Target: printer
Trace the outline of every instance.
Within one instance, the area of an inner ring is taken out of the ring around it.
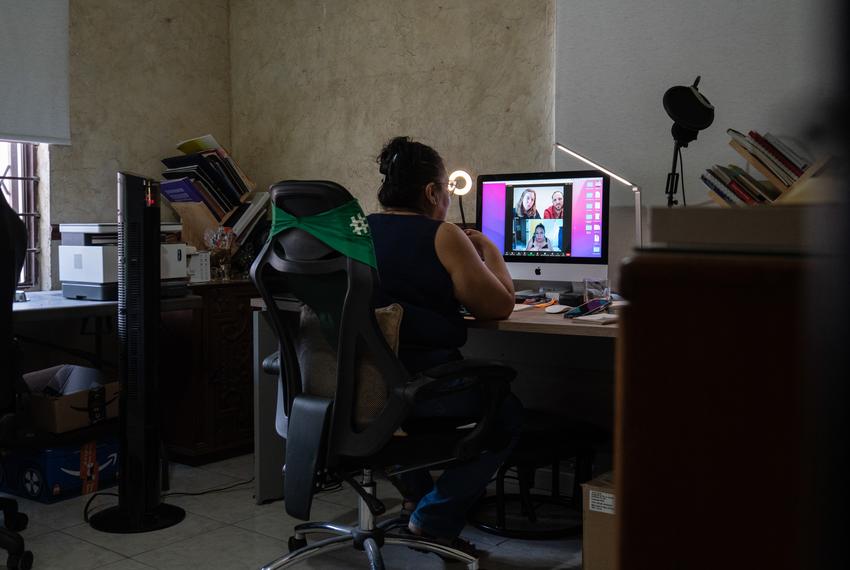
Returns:
[[[60,224],[61,241],[59,247],[59,275],[63,296],[67,298],[93,300],[118,300],[118,239],[116,223],[95,223],[75,224]],[[161,252],[160,275],[163,296],[176,296],[188,294],[188,274],[187,270],[188,246],[184,243],[161,243],[160,248]],[[162,232],[180,231],[179,224],[162,224]]]

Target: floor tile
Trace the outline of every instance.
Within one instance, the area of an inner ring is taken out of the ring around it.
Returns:
[[[73,498],[50,505],[19,499],[20,510],[29,516],[31,522],[23,535],[36,560],[36,568],[71,570],[82,569],[116,570],[185,569],[255,569],[286,554],[288,538],[299,521],[287,515],[282,500],[259,506],[254,503],[252,485],[245,485],[229,490],[197,496],[172,496],[165,501],[187,508],[187,520],[171,529],[135,535],[113,535],[96,532],[83,522],[83,508],[90,496]],[[519,568],[567,570],[581,568],[580,540],[532,541],[508,540],[467,526],[462,535],[484,551],[480,566],[489,570],[505,570]],[[196,492],[245,480],[244,473],[252,468],[253,456],[248,455],[199,467],[172,465],[172,491]],[[349,524],[357,520],[357,494],[347,486],[339,491],[319,494],[313,502],[311,518]],[[383,551],[387,567],[395,569],[428,570],[464,568],[457,564],[445,564],[438,556],[389,545]],[[365,554],[347,547],[306,560],[296,568],[323,570],[367,567]],[[394,487],[385,480],[378,480],[378,495],[386,504],[389,517],[400,509],[400,498]],[[95,509],[116,504],[116,497],[98,497],[93,504]],[[329,535],[313,534],[313,539],[318,540]]]
[[[124,556],[79,539],[59,531],[54,531],[37,536],[26,543],[26,548],[34,554],[34,568],[41,570],[88,570],[100,567],[110,563],[122,560]]]
[[[194,467],[178,464],[171,464],[169,468],[170,488],[166,493],[181,492],[197,492],[215,488],[224,487],[245,480],[233,476],[203,469],[198,467]]]
[[[50,527],[46,525],[41,524],[30,519],[26,529],[20,533],[23,538],[27,541],[32,539],[38,536],[55,530]]]
[[[47,504],[18,498],[19,511],[27,514],[31,523],[47,527],[54,530],[59,530],[84,523],[83,512],[84,506],[93,495],[86,495],[70,498],[51,504]],[[94,499],[93,506],[117,504],[117,498],[110,496],[99,496]],[[113,488],[105,492],[116,493],[118,488]]]
[[[286,540],[293,535],[295,526],[303,522],[288,515],[282,503],[276,503],[274,508],[270,508],[263,514],[235,523],[238,527],[282,540]],[[356,511],[341,505],[314,501],[311,510],[311,521],[331,521],[343,524],[353,524],[357,518]]]
[[[97,568],[97,570],[151,570],[151,567],[130,559],[126,559],[108,564]]]
[[[181,523],[165,529],[143,533],[127,534],[118,534],[101,532],[86,524],[68,528],[64,532],[86,541],[129,557],[207,532],[222,527],[224,523],[188,512],[185,519]]]
[[[393,545],[383,547],[381,551],[386,567],[395,570],[428,570],[459,569],[466,567],[462,565],[447,565],[438,555],[413,550],[404,546]],[[367,558],[364,553],[352,548],[348,550],[340,550],[328,555],[328,560],[338,561],[337,568],[368,568]]]
[[[537,569],[555,569],[560,570],[573,569],[577,570],[581,569],[581,540],[577,538],[542,541],[518,540],[511,539],[495,547],[487,548],[486,564],[481,564],[490,570],[502,570],[513,569],[520,565],[524,568]]]
[[[254,454],[247,454],[241,456],[203,465],[199,467],[204,470],[237,478],[239,480],[247,480],[254,476]]]
[[[225,523],[231,524],[263,514],[273,507],[276,503],[261,505],[256,505],[253,495],[253,487],[246,485],[223,491],[197,496],[177,496],[168,497],[167,502],[181,507],[190,512]]]
[[[279,557],[287,552],[286,542],[233,526],[226,526],[205,534],[138,555],[134,560],[161,570],[184,570],[188,568],[202,568],[206,570],[255,570],[264,564]]]

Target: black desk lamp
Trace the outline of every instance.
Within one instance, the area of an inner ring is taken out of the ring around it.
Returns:
[[[679,178],[677,171],[677,159],[681,162],[681,149],[697,138],[698,131],[705,129],[712,124],[714,117],[714,108],[705,96],[698,91],[699,75],[691,86],[674,86],[667,90],[663,97],[663,105],[666,112],[674,122],[671,132],[674,139],[674,148],[671,172],[668,174],[666,186],[667,204],[669,208],[679,203],[673,198],[677,190]]]
[[[470,175],[466,172],[462,170],[456,170],[449,175],[449,188],[452,193],[458,197],[458,202],[460,210],[463,226],[466,227],[465,217],[462,202],[462,196],[468,193],[471,189],[472,183]]]

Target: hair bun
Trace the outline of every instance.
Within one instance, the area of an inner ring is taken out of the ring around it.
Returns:
[[[398,151],[389,156],[389,153],[381,158],[379,169],[380,173],[386,176],[389,172],[391,168],[396,161],[398,156]]]

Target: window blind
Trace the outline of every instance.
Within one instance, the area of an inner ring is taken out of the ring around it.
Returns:
[[[0,24],[3,30],[0,36],[0,84],[2,88],[0,99],[0,139],[26,142],[64,144],[70,144],[68,83],[69,31],[68,0],[40,0],[35,2],[15,0],[0,0]]]

